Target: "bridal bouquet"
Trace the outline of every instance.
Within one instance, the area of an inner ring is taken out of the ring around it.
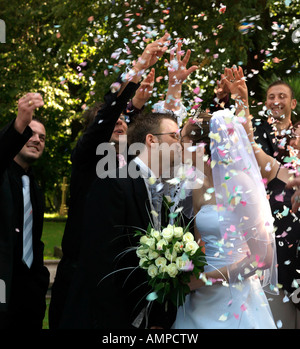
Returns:
[[[138,232],[135,234],[140,236],[139,245],[136,252],[139,259],[139,266],[147,271],[149,280],[149,284],[154,291],[148,295],[147,299],[151,301],[156,299],[158,302],[163,303],[168,300],[172,301],[175,306],[184,305],[185,297],[190,291],[188,284],[192,275],[199,277],[206,263],[203,250],[194,239],[193,234],[188,231],[188,227],[184,229],[182,226],[170,225],[158,231],[153,229],[150,224],[146,233]]]

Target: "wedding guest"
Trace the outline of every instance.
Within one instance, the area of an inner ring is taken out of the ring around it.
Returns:
[[[85,328],[114,329],[141,328],[156,326],[169,328],[174,318],[174,310],[169,303],[167,313],[165,306],[155,302],[151,305],[145,298],[150,291],[147,285],[147,277],[145,271],[138,267],[138,258],[135,251],[139,239],[135,234],[136,229],[146,229],[151,221],[159,216],[162,203],[162,197],[158,198],[154,197],[158,192],[156,183],[150,184],[149,178],[159,179],[162,174],[162,166],[156,165],[164,163],[163,158],[167,154],[170,167],[176,162],[176,151],[166,154],[159,150],[158,146],[164,143],[177,146],[180,154],[181,147],[178,141],[178,127],[173,115],[150,113],[144,115],[140,115],[130,127],[128,133],[129,144],[143,144],[138,156],[128,165],[118,170],[116,178],[109,178],[97,179],[92,185],[86,203],[82,246],[78,265],[68,297],[61,324],[61,328]],[[154,209],[158,215],[153,214]]]
[[[142,109],[143,105],[150,97],[154,81],[155,72],[153,68],[143,82],[139,86],[139,82],[145,70],[155,64],[159,57],[163,55],[167,48],[168,38],[167,32],[163,37],[155,41],[147,46],[125,81],[124,76],[120,76],[117,82],[113,84],[111,89],[104,97],[104,103],[95,116],[95,110],[93,109],[87,122],[88,126],[76,146],[72,153],[72,169],[70,191],[70,203],[68,216],[62,242],[62,246],[63,256],[58,266],[56,275],[52,289],[51,300],[49,312],[49,324],[50,328],[57,328],[59,324],[69,288],[78,264],[79,253],[82,242],[84,228],[83,219],[86,200],[86,196],[92,183],[97,177],[96,168],[99,161],[105,154],[97,155],[96,150],[99,145],[108,142],[114,143],[114,148],[118,156],[120,151],[119,147],[126,147],[119,142],[120,136],[126,135],[128,126],[125,117],[122,113],[128,106],[129,101],[133,96],[132,105],[136,108]],[[114,167],[123,160],[120,156],[114,159]]]
[[[295,280],[298,279],[300,264],[298,247],[300,242],[299,223],[300,213],[294,214],[291,211],[292,207],[291,198],[295,196],[295,190],[288,184],[291,176],[295,172],[282,165],[279,161],[266,153],[256,142],[254,135],[248,101],[248,92],[242,69],[228,69],[228,76],[226,82],[232,94],[236,95],[237,104],[242,104],[245,108],[246,123],[243,123],[255,154],[256,159],[261,171],[262,176],[265,182],[273,216],[276,238],[276,246],[278,266],[278,281],[282,286],[279,296],[270,301],[270,305],[276,322],[280,321],[283,329],[288,328],[300,328],[300,316],[299,312],[292,301],[291,295],[298,286]],[[291,110],[291,103],[295,106],[291,100],[291,95],[288,95],[288,90],[280,95],[279,91],[283,91],[282,85],[274,85],[274,88],[269,89],[268,96],[275,101],[269,104],[272,109],[273,115],[283,113],[279,110]],[[277,98],[284,99],[277,104]]]
[[[291,115],[297,104],[292,87],[287,83],[281,80],[277,80],[269,85],[267,89],[265,105],[267,110],[267,119],[261,120],[257,119],[253,119],[254,127],[254,134],[256,138],[256,143],[260,145],[265,153],[275,158],[284,165],[284,159],[288,154],[287,146],[289,145],[290,136],[292,125],[292,119]]]
[[[254,136],[255,134],[256,143],[261,146],[265,153],[277,159],[279,162],[284,163],[284,159],[288,154],[287,146],[289,145],[290,136],[292,125],[292,111],[296,108],[297,102],[292,88],[286,81],[278,80],[269,85],[266,92],[266,99],[265,103],[267,119],[253,118]],[[224,72],[218,82],[217,97],[221,99],[226,108],[230,106],[229,100],[230,92],[225,82],[226,76],[226,67]],[[213,106],[212,111],[217,110]]]
[[[35,179],[31,166],[36,161],[42,156],[45,145],[46,132],[43,123],[33,118],[34,110],[44,105],[41,95],[36,93],[28,93],[18,100],[18,116],[2,129],[0,133],[0,143],[1,147],[0,160],[0,244],[2,248],[0,252],[0,279],[5,282],[5,302],[0,303],[0,329],[42,329],[42,326],[46,308],[46,302],[45,298],[49,283],[49,273],[43,262],[43,255],[44,245],[41,240],[43,224],[44,206],[44,200],[43,195]]]

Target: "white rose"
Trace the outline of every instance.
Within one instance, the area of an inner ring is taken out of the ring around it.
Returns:
[[[189,232],[185,233],[183,236],[183,240],[185,243],[189,242],[194,241],[194,237],[193,234],[192,234]]]
[[[137,257],[138,256],[140,258],[141,258],[147,255],[147,254],[149,250],[148,248],[140,247],[136,250]]]
[[[149,274],[151,278],[153,278],[158,275],[158,268],[153,264],[151,264],[148,268],[148,274]]]
[[[177,257],[176,260],[176,265],[179,270],[183,268],[185,266],[186,262],[186,260],[183,260],[182,257]]]
[[[147,244],[149,238],[145,235],[144,235],[140,237],[140,243],[143,244]]]
[[[155,249],[155,244],[156,242],[154,238],[148,238],[148,240],[146,244],[148,245],[150,249]]]
[[[170,242],[172,239],[174,235],[174,228],[170,225],[168,225],[168,227],[163,229],[162,234],[163,238],[167,241]]]
[[[181,227],[175,227],[174,230],[174,236],[177,238],[181,238],[183,235],[183,228]]]
[[[191,256],[192,255],[196,252],[199,247],[199,245],[194,241],[190,241],[186,243],[184,250],[186,252],[191,252]]]
[[[162,239],[161,240],[157,242],[156,247],[157,250],[162,250],[163,248],[163,246],[168,245],[168,242],[166,240]]]
[[[183,249],[183,243],[178,241],[174,244],[174,249],[177,253],[182,251]]]
[[[151,260],[157,258],[159,256],[157,252],[153,250],[150,250],[148,254],[149,259]]]
[[[167,271],[170,277],[175,278],[178,273],[178,271],[177,267],[175,263],[170,263],[167,267]]]
[[[150,235],[158,241],[161,239],[161,236],[159,231],[152,229],[151,228],[151,232]]]
[[[162,274],[168,273],[168,270],[166,265],[162,265],[164,266],[160,266],[159,269],[159,273],[164,273]]]
[[[173,249],[172,254],[168,248],[165,253],[165,257],[170,261],[171,261],[171,262],[175,260],[177,256],[177,252]]]
[[[148,269],[148,267],[147,266],[143,266],[144,263],[149,261],[148,260],[148,259],[144,257],[142,258],[141,258],[139,262],[139,266],[144,269]]]
[[[148,247],[154,249],[155,247],[155,239],[151,237],[152,238],[150,238],[145,235],[140,238],[140,243],[143,244],[150,246]]]
[[[155,263],[157,267],[165,267],[167,265],[167,261],[166,258],[162,257],[158,257],[157,259],[156,257]]]

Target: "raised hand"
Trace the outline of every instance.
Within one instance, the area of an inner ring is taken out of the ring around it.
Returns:
[[[224,99],[226,96],[230,94],[230,91],[226,84],[225,80],[224,79],[224,75],[225,74],[221,75],[221,81],[217,80],[217,84],[216,97],[220,100]],[[226,67],[225,69],[227,69]]]
[[[141,56],[138,58],[137,62],[134,66],[133,69],[137,72],[144,71],[155,64],[163,55],[167,50],[170,42],[169,39],[169,34],[166,32],[163,37],[147,45]]]
[[[187,50],[186,54],[182,60],[181,57],[183,53],[181,49],[182,45],[181,42],[178,42],[176,52],[176,59],[175,56],[175,49],[171,50],[170,55],[170,62],[165,58],[165,64],[168,68],[168,76],[169,78],[168,89],[165,100],[164,107],[165,109],[174,111],[179,111],[181,108],[180,104],[181,100],[182,89],[182,85],[189,75],[195,71],[198,67],[195,65],[187,69],[187,65],[189,61],[191,53],[191,50]]]
[[[18,104],[18,113],[15,122],[14,126],[16,130],[20,133],[23,133],[25,129],[30,123],[32,120],[33,114],[35,109],[42,107],[44,104],[42,96],[38,93],[27,93],[26,95],[19,99]]]
[[[182,50],[181,52],[182,43],[178,41],[176,53],[176,59],[174,53],[175,49],[171,50],[170,57],[170,61],[169,63],[167,59],[165,59],[165,65],[168,66],[169,85],[173,85],[182,84],[190,74],[197,70],[198,66],[195,65],[187,69],[187,65],[189,61],[191,53],[190,49],[187,50],[186,54],[182,60],[181,61],[181,57],[183,54]]]
[[[153,67],[150,72],[146,77],[141,83],[132,100],[133,105],[138,109],[141,109],[149,99],[151,97],[153,90],[155,75],[155,70]]]
[[[240,66],[238,69],[234,66],[233,68],[225,68],[224,73],[221,77],[230,93],[231,93],[231,97],[237,101],[241,102],[241,100],[244,104],[248,104],[248,90],[242,68]]]

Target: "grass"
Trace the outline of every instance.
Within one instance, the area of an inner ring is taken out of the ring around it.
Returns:
[[[53,259],[54,257],[54,246],[56,246],[60,247],[65,226],[65,222],[63,221],[44,221],[42,240],[43,241],[45,245],[44,252],[44,259]]]
[[[45,215],[43,229],[42,240],[45,246],[44,249],[44,259],[57,259],[54,256],[54,247],[56,246],[61,247],[61,242],[63,235],[66,222],[65,221],[65,217],[60,217],[57,215]],[[47,296],[46,301],[46,311],[45,316],[43,322],[43,329],[49,329],[48,319],[48,315],[50,300]]]
[[[45,316],[43,321],[43,325],[42,329],[49,329],[48,313],[49,310],[50,298],[46,298],[46,309]]]

